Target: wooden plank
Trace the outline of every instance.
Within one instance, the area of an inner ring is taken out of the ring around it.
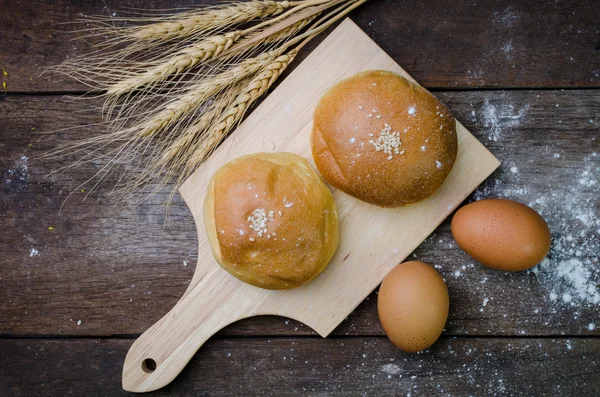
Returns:
[[[169,310],[185,290],[193,272],[193,266],[183,267],[184,260],[191,264],[196,261],[197,237],[191,216],[181,201],[176,201],[171,210],[171,220],[164,229],[165,209],[160,206],[162,196],[140,207],[115,206],[106,196],[111,183],[82,202],[83,194],[76,195],[57,213],[68,193],[93,175],[102,161],[50,178],[44,178],[51,169],[68,164],[69,160],[52,163],[39,161],[36,156],[74,136],[90,136],[102,132],[99,127],[81,128],[68,135],[40,135],[35,132],[99,122],[96,112],[79,111],[82,103],[62,97],[9,96],[0,101],[3,121],[0,125],[0,162],[2,194],[0,200],[0,269],[0,334],[29,335],[94,335],[139,334]],[[483,197],[504,196],[528,203],[546,197],[546,205],[532,204],[548,218],[556,239],[565,239],[570,233],[564,227],[578,228],[582,226],[574,216],[587,206],[598,219],[598,184],[573,192],[569,190],[587,169],[600,161],[591,154],[600,153],[599,118],[600,97],[595,90],[578,91],[442,92],[436,93],[463,123],[475,133],[505,165],[483,186],[478,195]],[[503,274],[479,266],[453,245],[447,221],[415,252],[418,258],[439,266],[448,283],[452,302],[447,335],[598,335],[597,306],[549,300],[553,289],[562,293],[560,284],[527,273]],[[311,333],[308,329],[285,319],[269,317],[242,321],[228,328],[221,335],[298,335]],[[334,335],[380,335],[373,294],[335,331]],[[583,259],[597,262],[597,255],[588,248]],[[519,169],[514,175],[510,170],[514,165]],[[32,248],[39,252],[31,257]]]
[[[206,344],[180,376],[170,385],[152,394],[158,396],[303,395],[352,396],[366,395],[393,396],[401,395],[486,396],[533,395],[592,396],[600,394],[600,340],[596,338],[554,339],[504,338],[443,338],[422,354],[405,354],[394,348],[386,338],[370,338],[280,338],[216,339]],[[132,340],[127,339],[79,340],[1,339],[0,347],[0,394],[5,397],[20,396],[121,396],[130,395],[121,389],[120,380],[121,363]]]
[[[539,2],[500,0],[480,0],[453,3],[451,8],[442,0],[413,3],[395,1],[372,1],[361,7],[351,15],[366,32],[419,82],[428,88],[467,87],[598,87],[600,82],[598,30],[597,17],[600,13],[600,3],[590,0]],[[9,92],[52,92],[81,91],[84,87],[60,76],[39,75],[44,67],[57,64],[70,57],[82,54],[90,49],[90,43],[72,40],[78,35],[73,31],[87,26],[70,24],[86,15],[108,15],[123,16],[127,14],[126,8],[172,8],[174,3],[169,0],[116,0],[101,2],[92,0],[72,1],[31,2],[2,0],[2,8],[7,11],[0,14],[3,41],[0,47],[0,65],[10,71],[7,80]],[[320,36],[297,58],[296,64],[320,42]],[[215,4],[217,0],[194,0],[184,4]]]

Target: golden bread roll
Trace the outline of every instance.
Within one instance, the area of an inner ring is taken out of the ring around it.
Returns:
[[[260,153],[245,156],[229,162],[220,168],[210,181],[204,207],[205,226],[213,253],[218,263],[231,274],[244,282],[266,289],[285,289],[297,287],[311,280],[326,267],[337,248],[339,239],[337,210],[332,194],[305,159],[292,153]]]
[[[432,195],[442,184],[454,165],[457,154],[456,121],[447,108],[428,91],[397,74],[384,71],[367,71],[344,80],[329,89],[321,99],[314,113],[314,124],[311,136],[312,154],[316,165],[325,180],[346,193],[366,202],[384,207],[396,207],[420,201]]]

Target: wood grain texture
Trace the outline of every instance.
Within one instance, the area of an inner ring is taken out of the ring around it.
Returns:
[[[599,2],[591,0],[534,2],[503,0],[480,0],[453,3],[450,7],[445,0],[410,3],[399,1],[372,0],[351,14],[352,18],[379,44],[420,83],[429,88],[500,87],[598,87],[600,83],[600,46],[597,17],[600,13]],[[72,24],[88,15],[106,15],[125,16],[128,8],[165,9],[174,7],[174,2],[167,0],[111,0],[104,2],[92,0],[65,0],[37,2],[0,0],[0,8],[7,11],[0,14],[2,41],[0,48],[0,65],[10,71],[7,80],[9,92],[53,92],[80,91],[85,87],[59,76],[39,75],[43,68],[90,50],[90,42],[72,40],[79,35],[74,30],[86,28],[85,24]],[[175,6],[213,4],[218,0],[191,0]],[[324,38],[320,37],[313,41],[296,61],[296,65]]]
[[[600,394],[600,340],[596,338],[554,339],[508,338],[441,338],[431,349],[419,354],[400,353],[386,338],[377,337],[320,339],[322,338],[250,338],[218,339],[209,341],[194,358],[178,379],[168,386],[152,394],[158,396],[244,396],[267,395],[360,396],[368,395],[387,396],[409,395],[418,396],[533,396],[594,396]],[[67,395],[108,397],[132,395],[120,390],[120,367],[114,363],[121,361],[131,343],[131,339],[87,340],[0,339],[0,394],[4,397],[63,396]]]
[[[104,164],[103,160],[49,178],[45,177],[51,170],[70,163],[72,158],[53,163],[36,159],[41,153],[75,136],[92,136],[102,132],[100,126],[78,129],[69,134],[44,135],[37,132],[99,122],[97,111],[81,111],[81,102],[62,97],[10,96],[0,100],[3,121],[0,125],[0,166],[3,192],[0,199],[0,274],[0,334],[25,335],[93,335],[100,336],[140,334],[170,309],[184,292],[192,276],[197,252],[197,236],[191,215],[181,200],[174,203],[167,224],[161,196],[139,207],[116,206],[108,197],[111,182],[83,201],[84,193],[78,193],[66,203],[60,215],[58,210],[70,191],[89,178]],[[480,189],[480,197],[508,197],[528,203],[542,197],[549,197],[544,213],[556,238],[565,235],[558,215],[564,208],[562,199],[552,198],[552,193],[572,182],[585,171],[587,163],[598,164],[598,158],[590,155],[600,152],[599,115],[600,97],[595,91],[526,91],[440,92],[436,94],[452,111],[505,164]],[[452,303],[447,335],[596,335],[599,330],[588,330],[588,323],[597,322],[597,307],[563,305],[549,299],[552,287],[532,274],[504,274],[479,266],[454,245],[447,220],[414,252],[418,258],[440,266],[449,287]],[[293,321],[272,317],[242,320],[224,330],[220,335],[307,335],[311,330]],[[372,295],[332,333],[338,335],[381,335],[375,308],[376,295]],[[577,198],[584,204],[589,195],[595,200],[592,209],[599,215],[598,200],[600,187],[596,185]],[[482,302],[487,296],[491,301],[482,312]],[[514,165],[520,169],[516,175],[509,170]],[[494,118],[490,116],[492,108],[498,112]],[[39,252],[30,257],[32,247]],[[525,108],[521,118],[513,119]],[[495,134],[498,141],[488,140]]]
[[[121,364],[133,339],[112,339],[110,335],[139,335],[172,307],[189,285],[197,252],[197,237],[191,214],[181,201],[174,202],[168,223],[162,203],[165,193],[136,208],[115,205],[107,196],[116,178],[83,201],[89,187],[73,196],[58,214],[63,199],[107,162],[102,159],[48,178],[48,171],[69,164],[72,159],[49,163],[35,157],[72,137],[89,137],[103,132],[101,127],[83,127],[99,121],[98,111],[86,111],[87,103],[58,96],[14,96],[9,93],[81,91],[83,87],[62,78],[38,75],[42,68],[88,50],[87,43],[72,41],[74,25],[64,24],[85,15],[105,13],[104,4],[119,16],[125,13],[114,6],[159,8],[219,1],[197,0],[175,3],[169,0],[94,1],[90,0],[22,1],[0,0],[0,67],[6,67],[8,95],[0,95],[0,334],[0,396],[127,396],[120,386]],[[415,257],[439,266],[449,286],[451,301],[450,317],[442,339],[427,353],[406,356],[392,347],[383,336],[376,313],[376,293],[369,297],[324,341],[298,322],[271,316],[243,320],[226,328],[202,348],[178,380],[155,395],[283,395],[290,394],[335,395],[508,395],[600,396],[598,306],[550,299],[561,284],[532,273],[504,274],[480,267],[453,244],[447,221],[415,251]],[[600,219],[600,184],[577,187],[585,172],[600,167],[596,153],[600,153],[599,90],[475,91],[455,92],[450,89],[599,87],[600,44],[597,19],[600,3],[590,0],[536,2],[495,0],[447,3],[441,0],[415,2],[372,0],[351,15],[354,21],[419,81],[436,92],[462,122],[505,164],[469,200],[484,197],[507,197],[529,203],[549,220],[554,239],[563,240],[583,225],[575,216],[588,214]],[[41,135],[37,132],[79,125],[71,134]],[[325,36],[315,39],[297,58],[296,66]],[[582,259],[598,265],[598,254],[586,248]],[[29,339],[40,335],[70,336],[75,339]],[[580,245],[600,236],[592,233],[574,241]],[[23,335],[24,339],[6,339],[6,335]]]
[[[176,377],[199,348],[213,335],[226,326],[241,319],[263,315],[280,315],[300,321],[325,337],[369,295],[393,267],[405,258],[482,182],[500,165],[499,161],[457,121],[455,131],[458,142],[458,154],[451,171],[442,185],[432,196],[418,203],[396,209],[385,209],[370,205],[331,188],[336,203],[339,220],[340,245],[326,268],[311,282],[295,289],[272,291],[254,287],[233,277],[220,267],[214,259],[205,229],[204,204],[209,181],[218,169],[230,160],[252,153],[267,152],[291,152],[308,159],[311,164],[310,134],[314,109],[319,99],[327,89],[343,79],[365,70],[380,69],[392,71],[412,79],[361,30],[347,18],[281,83],[180,187],[179,192],[192,213],[198,233],[198,260],[194,275],[187,290],[173,308],[136,340],[128,352],[123,367],[123,389],[136,392],[149,392],[164,387]],[[153,359],[155,369],[149,370],[141,364]],[[285,204],[268,210],[287,212]],[[369,131],[356,131],[366,137]],[[365,272],[365,263],[370,263],[369,270]]]

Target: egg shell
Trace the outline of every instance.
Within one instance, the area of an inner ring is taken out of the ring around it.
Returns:
[[[503,199],[487,199],[468,204],[457,211],[452,220],[452,235],[459,246],[468,254],[481,263],[491,268],[506,271],[522,271],[534,266],[544,259],[550,248],[551,240],[550,231],[545,221],[536,211],[525,205],[514,201]]]
[[[428,264],[418,261],[409,261],[396,266],[384,279],[378,292],[378,312],[380,321],[385,332],[394,345],[407,352],[415,352],[423,350],[432,345],[440,336],[447,320],[449,309],[449,297],[446,285],[440,274]]]

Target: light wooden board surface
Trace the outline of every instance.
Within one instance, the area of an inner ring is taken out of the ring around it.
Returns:
[[[340,223],[340,245],[330,264],[321,275],[305,286],[288,291],[267,291],[245,284],[221,269],[214,260],[205,232],[202,208],[208,182],[216,170],[229,160],[249,153],[283,151],[294,152],[311,160],[309,138],[314,107],[326,89],[340,80],[363,70],[384,69],[411,77],[350,20],[345,20],[227,139],[202,167],[181,187],[180,192],[193,214],[198,231],[198,262],[194,276],[186,292],[173,309],[135,341],[126,358],[123,370],[123,387],[130,391],[143,392],[155,390],[168,384],[176,377],[206,340],[224,326],[246,317],[269,314],[281,315],[301,321],[325,337],[379,284],[387,272],[411,253],[499,164],[498,160],[461,125],[457,123],[459,151],[455,166],[443,185],[431,198],[419,203],[396,209],[383,209],[359,201],[332,188],[338,208]],[[148,370],[146,363],[156,363],[155,370]]]

